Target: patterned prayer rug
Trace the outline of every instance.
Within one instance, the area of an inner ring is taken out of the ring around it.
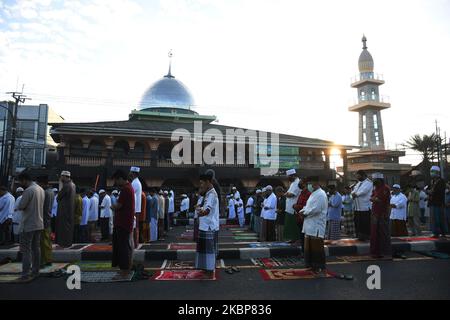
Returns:
[[[408,242],[421,241],[435,241],[439,240],[437,238],[427,237],[405,237],[401,238],[393,238],[393,240],[399,240]]]
[[[14,274],[18,274],[22,272],[22,263],[8,263],[8,264],[0,266],[0,273]],[[61,269],[63,269],[69,264],[67,263],[54,263],[50,266],[48,266],[44,268],[39,271],[40,273],[45,274],[51,273]]]
[[[437,259],[450,259],[450,255],[442,252],[434,251],[415,251],[415,252],[425,256]]]
[[[293,257],[291,258],[277,258],[273,257],[275,258],[261,258],[251,259],[251,260],[255,265],[260,266],[267,268],[274,268],[291,267],[289,268],[295,267],[299,268],[304,267],[304,261],[298,258]]]
[[[199,270],[164,270],[156,272],[152,279],[158,281],[213,281],[217,280],[217,274],[215,271],[212,278],[206,275],[205,271]]]
[[[169,260],[165,260],[162,265],[160,269],[171,270],[194,270],[195,268],[195,262],[193,261],[187,261]],[[225,266],[224,262],[222,259],[216,261],[216,268],[224,268]]]
[[[294,247],[290,244],[285,242],[268,242],[266,243],[251,243],[248,245],[252,248],[264,248],[281,247]]]
[[[258,236],[236,236],[235,235],[234,240],[238,241],[241,240],[258,240]]]
[[[337,259],[342,260],[349,263],[354,262],[376,261],[390,261],[394,260],[390,257],[376,258],[375,258],[369,255],[362,255],[358,256],[340,256],[336,257]]]
[[[181,243],[172,243],[168,245],[168,250],[196,250],[196,244],[188,243],[185,244]]]
[[[112,246],[110,245],[103,245],[97,244],[93,244],[91,245],[90,245],[86,248],[82,250],[85,252],[99,252],[112,251]]]
[[[304,269],[260,269],[259,271],[261,275],[264,280],[294,280],[307,279],[330,278],[335,278],[336,274],[332,272],[328,271],[322,276],[317,276],[311,271]]]
[[[20,279],[21,275],[19,274],[12,274],[7,275],[1,274],[0,277],[0,284],[15,283]]]
[[[114,279],[118,274],[118,272],[116,271],[99,272],[95,271],[91,272],[92,271],[82,271],[81,274],[81,282],[92,283],[98,283],[121,282],[131,282],[135,273],[134,271],[130,271],[130,273],[124,278],[118,279]]]
[[[346,246],[360,244],[365,243],[362,241],[357,240],[359,239],[341,239],[339,240],[325,240],[324,243],[326,245],[333,245]]]
[[[82,261],[77,263],[74,265],[78,265],[82,271],[110,271],[118,269],[116,268],[112,268],[111,263],[111,261]]]

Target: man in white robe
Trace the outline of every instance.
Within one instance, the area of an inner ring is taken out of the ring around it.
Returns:
[[[139,225],[138,227],[139,220],[138,216],[141,214],[142,194],[142,185],[139,179],[140,167],[131,167],[129,175],[129,179],[131,180],[131,184],[134,191],[135,203],[135,215],[133,229],[133,235],[135,247],[137,248],[139,241]]]

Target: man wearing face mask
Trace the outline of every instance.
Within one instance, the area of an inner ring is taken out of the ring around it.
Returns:
[[[441,169],[437,166],[432,166],[430,173],[432,179],[430,187],[427,191],[429,198],[428,202],[430,209],[430,214],[433,237],[438,238],[440,235],[445,236],[447,229],[444,220],[445,194],[446,187],[444,179],[441,178]]]
[[[355,229],[357,238],[361,241],[365,241],[370,239],[370,227],[371,205],[370,198],[372,194],[373,189],[373,185],[372,181],[368,178],[366,174],[363,170],[359,170],[356,175],[358,182],[355,186],[352,192],[352,198],[354,199],[355,213]]]

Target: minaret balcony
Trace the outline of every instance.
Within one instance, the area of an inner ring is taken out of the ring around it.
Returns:
[[[365,85],[370,84],[381,85],[385,83],[383,74],[374,74],[366,75],[368,74],[363,75],[359,74],[351,78],[351,87],[354,88],[358,88]]]
[[[368,109],[380,110],[389,109],[391,106],[388,96],[377,96],[375,97],[365,97],[364,99],[354,100],[352,105],[350,106],[348,110],[352,112],[357,112],[362,111]]]

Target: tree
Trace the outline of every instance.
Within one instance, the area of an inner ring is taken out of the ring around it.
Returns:
[[[433,133],[430,135],[426,135],[420,136],[422,135],[417,134],[411,137],[404,145],[406,147],[413,150],[420,152],[422,156],[422,167],[423,175],[425,176],[426,182],[429,182],[431,164],[434,160],[434,153],[437,149],[438,143],[438,136]]]

